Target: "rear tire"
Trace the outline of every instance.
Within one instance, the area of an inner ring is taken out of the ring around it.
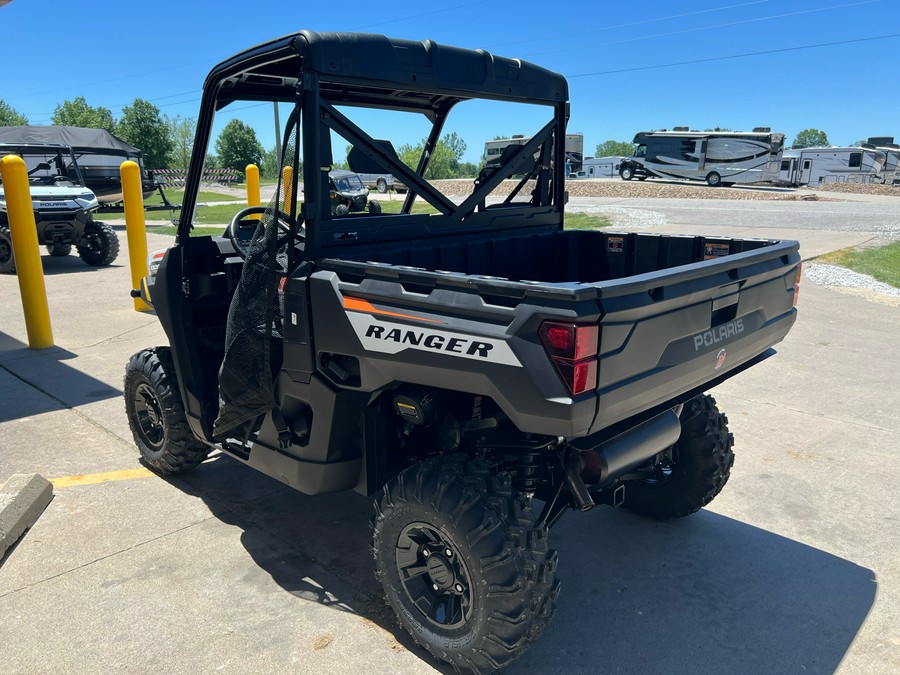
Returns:
[[[706,181],[709,187],[718,187],[722,185],[721,176],[716,172],[712,172],[706,176]]]
[[[126,413],[134,438],[144,462],[160,473],[166,475],[189,470],[200,464],[209,454],[211,448],[195,438],[188,425],[169,347],[157,347],[139,352],[131,357],[127,365],[124,386]]]
[[[444,461],[430,459],[410,467],[391,480],[375,503],[372,546],[377,577],[402,626],[433,655],[464,672],[494,671],[515,659],[537,639],[553,615],[560,585],[555,578],[556,554],[547,548],[547,528],[535,526],[533,513],[524,496],[514,491],[508,473],[491,475],[487,461],[465,461],[465,457],[451,457]]]
[[[109,266],[116,258],[119,251],[119,243],[117,235],[111,226],[105,223],[97,221],[92,221],[86,225],[82,241],[87,243],[77,245],[78,254],[86,264],[93,266]]]
[[[54,242],[54,243],[46,246],[48,252],[51,256],[60,257],[68,256],[71,252],[72,246],[70,243]]]
[[[680,417],[682,429],[680,438],[672,448],[672,461],[659,467],[655,478],[626,483],[624,506],[636,513],[660,519],[682,517],[694,513],[712,501],[727,483],[734,460],[733,436],[728,430],[726,416],[717,409],[714,398],[708,394],[695,397],[685,404]]]
[[[9,274],[14,274],[16,270],[15,260],[12,246],[12,242],[10,230],[7,225],[0,225],[0,273]]]
[[[383,177],[376,180],[376,188],[379,193],[386,193],[388,189],[386,181]]]

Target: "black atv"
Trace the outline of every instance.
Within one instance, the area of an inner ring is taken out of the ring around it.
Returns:
[[[28,171],[29,185],[39,243],[45,246],[51,256],[67,256],[74,245],[83,261],[90,266],[108,266],[115,260],[119,251],[119,240],[111,226],[92,219],[99,206],[98,200],[92,191],[84,186],[84,180],[70,146],[54,144],[0,144],[0,156],[15,154],[23,158]],[[16,268],[2,183],[0,183],[0,273],[15,273]]]
[[[356,212],[368,212],[375,215],[382,213],[382,208],[378,201],[368,199],[369,191],[358,174],[351,171],[341,170],[334,170],[329,172],[329,194],[332,215],[345,215]]]

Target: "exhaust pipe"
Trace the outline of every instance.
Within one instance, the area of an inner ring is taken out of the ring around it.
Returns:
[[[602,487],[646,462],[678,441],[681,433],[681,424],[676,410],[670,409],[595,447],[581,451],[578,457],[584,468],[580,476],[596,487]]]

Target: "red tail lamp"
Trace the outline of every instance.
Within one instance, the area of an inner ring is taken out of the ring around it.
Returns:
[[[583,324],[546,321],[540,327],[539,336],[565,384],[574,396],[597,388],[597,358],[599,339],[599,327],[594,324]]]

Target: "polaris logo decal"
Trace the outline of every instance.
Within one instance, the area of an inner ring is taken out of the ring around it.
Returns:
[[[700,351],[705,348],[711,347],[738,335],[744,332],[744,328],[743,317],[721,325],[694,336],[693,341],[695,351]]]
[[[369,315],[348,311],[347,316],[363,346],[366,350],[391,354],[395,354],[408,349],[439,353],[486,362],[517,366],[522,365],[505,341],[482,337],[477,337],[449,331],[417,327],[381,320]]]

